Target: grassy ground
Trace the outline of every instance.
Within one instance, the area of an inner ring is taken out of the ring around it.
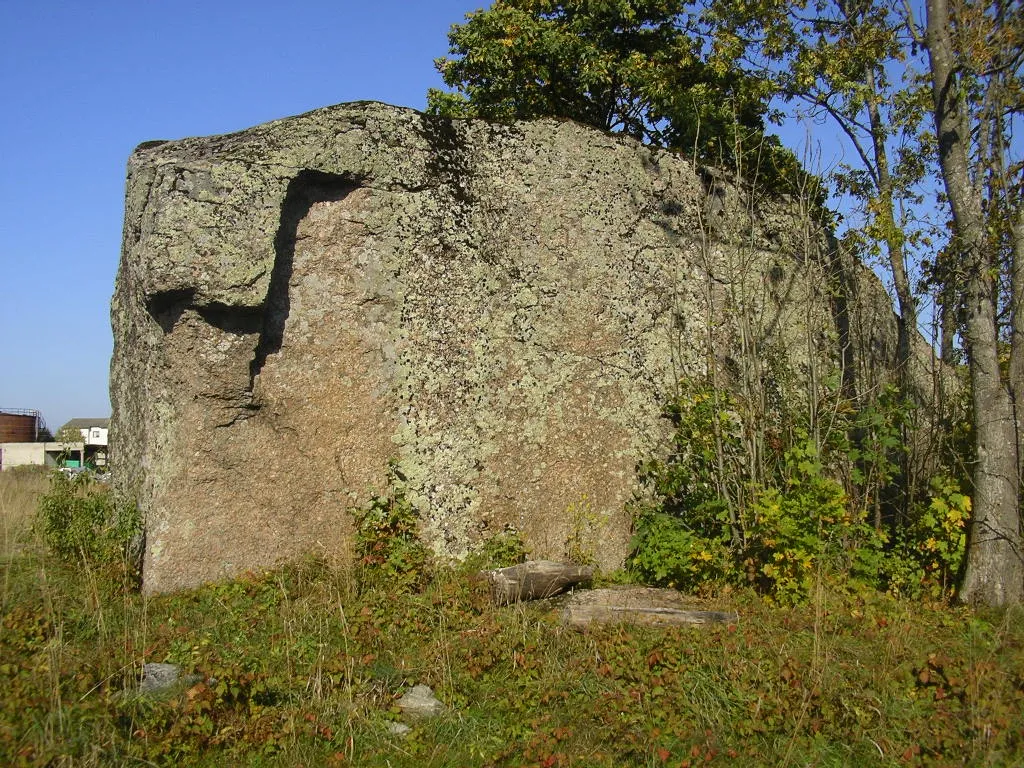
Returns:
[[[50,557],[28,531],[34,485],[3,474],[0,480],[5,545],[0,646],[0,765],[513,766],[699,766],[1024,765],[1024,613],[977,614],[821,584],[809,605],[780,609],[747,592],[721,596],[742,616],[738,624],[698,630],[609,627],[579,633],[560,627],[557,612],[537,605],[494,608],[456,572],[440,570],[418,594],[364,586],[352,575],[310,561],[173,596],[140,597],[109,569],[67,564]],[[416,683],[428,683],[449,707],[448,715],[417,725],[407,737],[389,735],[396,697]],[[176,662],[205,680],[157,701],[130,696],[144,661]]]
[[[38,498],[47,486],[48,474],[44,468],[27,466],[10,469],[0,474],[0,558],[5,562],[20,551],[21,547],[27,542]]]

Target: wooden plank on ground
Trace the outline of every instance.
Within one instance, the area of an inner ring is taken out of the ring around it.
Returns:
[[[687,606],[685,597],[675,590],[665,590],[642,587],[591,590],[574,594],[567,602],[562,614],[563,624],[580,629],[595,623],[631,623],[651,625],[680,625],[699,626],[711,624],[736,622],[739,618],[736,612],[704,609]]]
[[[547,598],[561,593],[572,587],[589,585],[592,581],[595,569],[591,566],[583,566],[552,561],[531,561],[511,567],[483,572],[482,576],[486,579],[490,586],[492,596],[496,603],[504,605],[515,602]]]

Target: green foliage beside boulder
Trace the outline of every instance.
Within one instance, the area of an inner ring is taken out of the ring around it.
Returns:
[[[101,566],[124,566],[133,571],[138,563],[135,550],[142,534],[142,520],[135,506],[118,500],[108,487],[95,481],[87,474],[68,477],[58,471],[50,474],[50,488],[40,499],[36,525],[45,542],[55,555],[66,561]]]
[[[373,496],[367,505],[352,510],[355,523],[355,539],[356,561],[360,583],[364,586],[387,586],[403,590],[413,590],[419,587],[426,575],[427,551],[419,537],[418,529],[419,515],[401,490],[395,490],[388,496]]]
[[[943,473],[931,479],[928,497],[916,506],[905,526],[896,533],[892,556],[887,560],[889,589],[894,593],[915,598],[946,598],[952,595],[959,580],[966,552],[967,526],[971,516],[972,498],[961,491],[960,481]]]
[[[519,533],[513,529],[508,528],[484,540],[476,551],[467,558],[464,564],[465,570],[470,571],[496,569],[508,567],[520,564],[526,561],[528,553],[525,543]]]
[[[813,439],[796,414],[781,412],[769,420],[780,426],[756,461],[743,442],[752,429],[751,416],[733,395],[687,381],[665,413],[675,426],[670,453],[644,463],[641,474],[650,495],[648,502],[637,503],[635,532],[628,566],[643,580],[688,591],[712,590],[721,586],[751,584],[783,603],[800,602],[821,578],[847,580],[913,597],[949,598],[963,559],[971,501],[955,479],[939,468],[925,496],[910,499],[901,514],[887,498],[895,469],[893,454],[905,448],[898,444],[899,427],[908,417],[906,400],[891,392],[857,412],[848,407],[835,409],[828,438]]]

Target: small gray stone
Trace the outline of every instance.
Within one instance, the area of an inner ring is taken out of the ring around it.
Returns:
[[[181,667],[175,664],[165,663],[145,663],[143,667],[142,678],[138,689],[140,694],[155,694],[172,689],[178,682],[181,676]]]
[[[441,715],[445,710],[445,705],[436,698],[431,688],[423,684],[415,686],[398,700],[397,705],[404,715],[412,719],[424,719]]]
[[[388,723],[387,729],[389,733],[399,736],[404,736],[411,732],[411,727],[403,723],[394,721]]]

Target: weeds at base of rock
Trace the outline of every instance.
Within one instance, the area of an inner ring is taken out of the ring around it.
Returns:
[[[7,765],[448,765],[469,766],[890,765],[1013,764],[1024,758],[1018,715],[1024,706],[1024,614],[1020,611],[974,614],[937,603],[907,601],[816,576],[807,603],[779,608],[746,589],[733,589],[726,597],[742,618],[735,624],[703,630],[610,626],[579,633],[562,629],[557,615],[538,605],[498,608],[458,570],[428,567],[418,588],[397,591],[312,559],[175,595],[145,598],[100,568],[88,570],[50,555],[37,535],[4,561],[0,669],[5,695],[0,703],[0,763]],[[420,682],[431,687],[447,708],[446,715],[414,725],[405,737],[389,733],[398,697]],[[162,699],[130,698],[144,662],[173,662],[198,681]]]

